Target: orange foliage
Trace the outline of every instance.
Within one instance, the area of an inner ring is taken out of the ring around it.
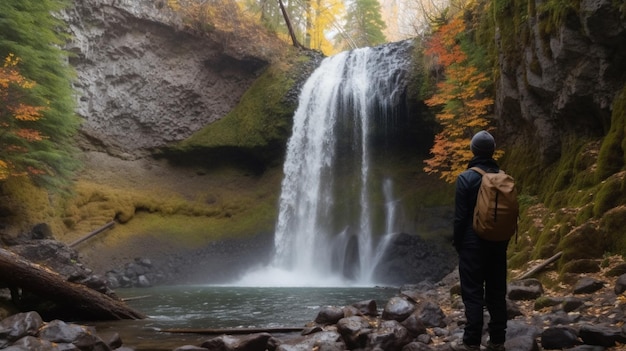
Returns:
[[[168,0],[168,6],[173,10],[181,14],[187,27],[197,32],[209,35],[217,35],[217,39],[227,46],[234,42],[238,46],[245,45],[247,50],[254,52],[259,50],[266,54],[278,52],[281,48],[277,37],[270,34],[263,26],[258,18],[254,18],[251,14],[243,10],[235,0]],[[236,50],[244,50],[239,46]]]
[[[0,180],[6,179],[12,176],[35,175],[46,172],[30,165],[19,165],[15,160],[29,151],[28,143],[40,141],[46,138],[37,128],[36,122],[42,118],[47,107],[30,105],[24,102],[28,96],[28,91],[35,87],[35,83],[23,77],[18,69],[19,59],[10,53],[5,59],[0,71]]]
[[[459,37],[465,30],[465,25],[461,17],[457,17],[441,27],[432,37],[427,44],[425,53],[433,58],[445,71],[445,78],[437,83],[436,93],[430,98],[425,101],[426,105],[441,109],[436,115],[437,120],[442,127],[442,131],[435,136],[434,144],[431,150],[432,157],[426,160],[424,170],[428,173],[439,173],[441,178],[449,182],[453,182],[459,173],[465,169],[467,162],[472,156],[469,146],[472,135],[477,131],[489,128],[489,108],[493,103],[493,98],[486,95],[484,85],[489,82],[489,77],[468,62],[467,55],[462,49],[459,43]]]

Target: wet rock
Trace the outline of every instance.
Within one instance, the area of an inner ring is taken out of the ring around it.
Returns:
[[[544,349],[560,349],[569,348],[579,344],[578,337],[575,329],[570,327],[564,326],[546,328],[541,335],[541,344]]]
[[[426,325],[424,323],[416,313],[413,313],[403,321],[402,320],[402,324],[412,335],[416,336],[427,333]]]
[[[432,348],[426,344],[418,341],[416,341],[408,344],[403,347],[401,351],[431,351],[434,349]]]
[[[607,325],[593,325],[585,324],[580,327],[579,335],[585,344],[602,346],[607,347],[612,347],[619,343],[623,344],[626,343],[626,336],[621,328]]]
[[[202,343],[202,347],[212,351],[229,351],[233,350],[242,351],[251,351],[266,350],[268,341],[273,336],[268,333],[258,333],[239,337],[224,335],[211,339]]]
[[[388,320],[396,320],[401,322],[414,312],[416,310],[416,306],[412,303],[401,297],[392,297],[385,306],[382,314],[382,318]]]
[[[583,277],[578,281],[574,287],[574,294],[587,294],[595,292],[603,288],[605,283],[599,280],[592,278],[587,277]]]
[[[562,307],[563,311],[567,313],[567,312],[571,312],[575,310],[584,305],[584,301],[581,299],[574,297],[566,297],[563,302]]]
[[[322,307],[314,321],[319,324],[336,324],[340,319],[344,318],[344,312],[341,307],[331,306]]]
[[[621,274],[618,278],[615,284],[614,291],[617,296],[625,291],[626,291],[626,274]]]
[[[37,350],[56,350],[55,344],[49,341],[45,340],[39,339],[33,336],[25,336],[15,342],[9,347],[4,350],[28,350],[32,351]],[[74,346],[70,344],[65,346],[62,350],[66,350],[79,351],[78,347]]]
[[[375,279],[382,284],[395,285],[403,284],[407,282],[418,282],[430,279],[437,281],[453,270],[456,264],[456,257],[451,246],[447,245],[443,246],[435,242],[428,241],[417,235],[411,235],[407,233],[398,233],[391,240],[380,260],[380,264],[376,268],[374,275]],[[433,214],[434,218],[447,218],[449,209],[440,209],[441,213]]]
[[[117,287],[140,287],[145,288],[154,286],[164,282],[166,275],[160,268],[153,264],[151,260],[147,258],[137,258],[132,262],[126,263],[123,268],[117,268],[107,271],[106,275],[109,287],[113,289]]]
[[[367,336],[371,331],[371,329],[369,321],[363,317],[359,316],[354,316],[341,319],[337,324],[337,330],[341,335],[346,345],[350,348],[364,347],[367,340]]]
[[[312,350],[329,351],[342,351],[348,349],[347,345],[344,342],[339,334],[335,331],[323,331],[325,332],[316,333],[304,338],[291,339],[287,340],[276,347],[275,351],[308,351]]]
[[[505,349],[508,351],[540,351],[539,344],[538,345],[536,338],[527,335],[523,335],[512,338],[507,337],[505,344]]]
[[[39,329],[43,325],[43,321],[40,315],[36,312],[27,312],[25,313],[19,313],[0,321],[0,330],[2,330],[2,339],[11,342],[26,336],[32,336],[37,334]]]
[[[141,275],[137,277],[137,286],[140,287],[146,288],[152,286],[152,284],[148,278],[144,275]]]
[[[301,335],[308,335],[320,332],[324,331],[323,330],[320,326],[314,326],[312,327],[306,327],[302,330]]]
[[[370,349],[375,349],[379,348],[383,350],[400,350],[404,346],[411,342],[413,338],[411,336],[408,330],[397,321],[395,320],[388,320],[382,322],[379,327],[373,330],[368,336],[368,340],[367,347]]]
[[[542,284],[536,279],[525,279],[523,280],[513,281],[509,283],[508,288],[508,298],[511,300],[534,300],[541,296],[544,291]]]
[[[372,316],[374,317],[378,315],[377,304],[375,300],[366,300],[368,301],[363,301],[355,303],[350,306],[352,306],[356,308],[360,314],[367,316]]]
[[[445,320],[445,315],[443,311],[440,306],[435,303],[430,301],[426,301],[426,302],[419,304],[416,311],[417,317],[423,322],[426,327],[442,327],[446,325]]]
[[[96,336],[94,330],[89,330],[85,327],[73,324],[68,324],[59,320],[53,320],[42,327],[39,333],[39,338],[56,343],[71,343],[81,349],[86,349],[91,350],[98,344],[100,350],[109,350],[109,348],[100,338]]]

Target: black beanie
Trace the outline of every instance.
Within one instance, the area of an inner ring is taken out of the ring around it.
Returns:
[[[470,148],[474,155],[479,156],[486,156],[491,157],[495,150],[495,141],[492,135],[485,130],[479,132],[474,135],[471,141]]]

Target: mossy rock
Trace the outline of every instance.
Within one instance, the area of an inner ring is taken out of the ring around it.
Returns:
[[[614,100],[611,121],[611,126],[609,131],[603,141],[598,158],[597,171],[598,181],[599,181],[622,169],[626,164],[626,154],[624,151],[626,148],[626,140],[625,136],[626,124],[626,86]]]
[[[535,300],[534,306],[534,310],[538,311],[539,310],[549,307],[557,306],[563,302],[563,298],[558,297],[542,296]]]
[[[514,254],[509,258],[508,263],[509,268],[514,268],[523,267],[530,260],[529,251],[530,250],[520,250]]]
[[[600,228],[606,233],[607,241],[609,244],[608,251],[619,254],[624,255],[626,254],[626,204],[612,209],[606,212],[600,221]]]
[[[605,274],[606,277],[616,277],[626,274],[626,263],[622,263],[612,268],[608,271]]]
[[[575,260],[565,263],[561,269],[561,272],[566,273],[594,273],[600,271],[600,261],[595,259],[582,259],[578,260]]]
[[[622,205],[626,205],[626,172],[622,172],[612,175],[600,184],[597,195],[595,197],[595,203],[593,211],[595,217],[600,218],[604,213],[612,208]]]
[[[560,267],[573,260],[582,259],[590,259],[601,258],[608,246],[607,238],[604,231],[600,230],[596,222],[588,222],[570,231],[559,243],[557,250],[564,252],[560,260]]]

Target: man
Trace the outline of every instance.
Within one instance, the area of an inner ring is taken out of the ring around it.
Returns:
[[[472,226],[473,213],[482,177],[481,174],[469,168],[478,167],[488,172],[497,173],[500,168],[493,158],[495,143],[493,136],[485,131],[480,131],[473,136],[470,147],[474,156],[469,163],[468,169],[461,173],[456,180],[454,235],[453,244],[459,255],[459,269],[462,297],[465,307],[466,323],[462,342],[453,342],[450,347],[454,350],[480,350],[483,326],[483,307],[486,306],[490,316],[488,327],[489,339],[487,350],[492,351],[504,351],[505,333],[507,320],[506,301],[506,281],[507,269],[506,252],[509,241],[499,242],[487,241],[478,237]]]

